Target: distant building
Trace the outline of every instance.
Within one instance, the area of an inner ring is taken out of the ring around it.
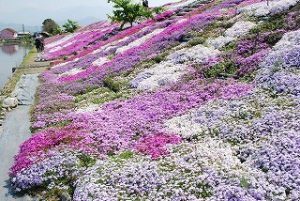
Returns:
[[[4,30],[0,31],[0,39],[5,39],[3,40],[8,39],[16,39],[18,36],[17,32],[14,30],[10,28],[5,28],[7,29],[2,29]]]
[[[17,35],[18,38],[31,37],[31,33],[29,32],[18,32]]]

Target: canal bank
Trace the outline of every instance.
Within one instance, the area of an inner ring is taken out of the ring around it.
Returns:
[[[29,51],[29,52],[24,58],[21,64],[20,65],[10,77],[4,86],[0,91],[0,131],[2,130],[2,126],[4,122],[5,116],[6,113],[12,109],[10,108],[3,107],[3,102],[7,97],[11,97],[14,90],[19,80],[21,79],[22,75],[33,74],[39,74],[48,68],[49,68],[50,64],[49,62],[35,62],[35,60],[37,56],[37,52],[35,48],[34,48]]]
[[[39,84],[38,75],[49,67],[49,62],[36,62],[34,61],[37,55],[36,49],[32,49],[24,59],[20,66],[16,70],[1,91],[0,102],[0,151],[0,157],[1,161],[0,170],[0,201],[28,201],[34,200],[29,197],[17,196],[10,190],[12,189],[9,181],[9,168],[13,165],[14,157],[17,153],[21,144],[31,136],[30,127],[30,110],[34,102],[34,95]],[[19,105],[15,108],[3,108],[2,106],[3,100],[12,97],[13,92],[20,88],[28,94],[30,94],[26,103],[22,105]]]

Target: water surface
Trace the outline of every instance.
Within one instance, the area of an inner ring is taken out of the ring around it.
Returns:
[[[0,46],[0,89],[2,89],[2,88],[8,79],[12,74],[12,68],[20,65],[24,57],[25,56],[26,56],[29,50],[28,48],[17,45],[10,45],[8,46]]]

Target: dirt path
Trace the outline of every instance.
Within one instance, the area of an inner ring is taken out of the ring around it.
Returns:
[[[30,125],[29,118],[30,120],[29,114],[30,106],[29,105],[25,106],[20,106],[7,114],[3,127],[3,131],[0,135],[0,160],[1,158],[0,167],[0,201],[14,201],[18,200],[23,201],[32,200],[28,197],[20,197],[14,196],[11,191],[11,187],[9,183],[9,174],[8,176],[9,168],[12,166],[13,162],[14,155],[16,155],[19,149],[19,145],[31,136],[30,130],[29,129]]]
[[[19,197],[15,196],[11,190],[11,186],[9,182],[9,177],[8,172],[14,161],[14,157],[18,152],[20,144],[21,144],[31,136],[30,127],[30,117],[29,112],[34,100],[29,98],[27,105],[21,105],[7,114],[1,131],[0,132],[0,160],[1,158],[0,167],[0,201],[5,201],[18,200],[22,201],[29,200],[33,200],[28,197]],[[34,94],[39,83],[37,78],[38,74],[30,75],[36,78],[32,82],[28,82],[30,86],[25,86],[24,90],[27,92],[30,92],[30,94]]]

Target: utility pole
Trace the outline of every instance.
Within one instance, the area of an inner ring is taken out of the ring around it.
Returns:
[[[22,31],[24,34],[25,30],[25,26],[26,25],[22,24]]]

